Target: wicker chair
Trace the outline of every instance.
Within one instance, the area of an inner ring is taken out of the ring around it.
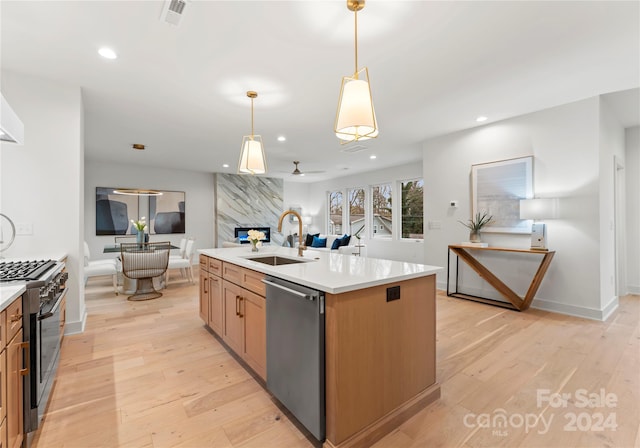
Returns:
[[[128,297],[128,300],[135,301],[148,300],[161,297],[162,293],[158,292],[153,285],[153,278],[165,275],[169,260],[170,242],[153,242],[140,244],[136,243],[121,243],[121,257],[123,274],[128,278],[136,280],[136,290],[134,294]]]

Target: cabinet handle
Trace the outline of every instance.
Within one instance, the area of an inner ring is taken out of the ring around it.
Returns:
[[[208,294],[207,286],[208,284],[208,279],[205,277],[203,280],[204,283],[203,284],[204,294]]]
[[[11,322],[15,322],[19,321],[23,318],[23,314],[15,314],[11,316],[10,320]]]
[[[236,316],[239,316],[239,302],[240,296],[236,295]]]
[[[29,373],[30,359],[29,342],[24,342],[20,343],[20,348],[24,350],[25,355],[23,359],[27,360],[26,361],[25,363],[26,367],[22,369],[19,370],[20,375],[23,376],[27,376]]]
[[[238,316],[241,318],[245,315],[242,314],[242,302],[244,299],[243,297],[239,297],[240,305]]]

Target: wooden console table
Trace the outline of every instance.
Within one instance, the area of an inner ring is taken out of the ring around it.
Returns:
[[[460,245],[448,245],[447,274],[447,295],[481,302],[521,311],[526,310],[530,305],[538,289],[553,258],[555,251],[547,251],[523,249],[492,247],[479,247]],[[542,259],[525,296],[521,297],[510,288],[486,267],[477,260],[469,251],[486,251],[509,252],[542,255]],[[460,258],[475,271],[479,276],[485,280],[501,294],[508,302],[466,294],[458,292],[458,263]],[[456,260],[455,291],[449,291],[450,264],[450,251],[457,255]]]

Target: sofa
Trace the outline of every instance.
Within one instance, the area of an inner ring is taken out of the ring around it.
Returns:
[[[325,235],[321,234],[317,236],[322,239],[326,239],[326,247],[314,247],[310,244],[306,245],[308,250],[321,251],[329,252],[332,251],[331,247],[336,239],[344,237],[341,235]],[[356,243],[358,240],[352,236],[347,246],[341,246],[333,250],[333,252],[337,252],[343,254],[352,254],[357,253]]]

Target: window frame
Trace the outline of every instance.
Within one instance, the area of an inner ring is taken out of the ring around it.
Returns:
[[[398,199],[398,206],[399,218],[397,234],[399,241],[412,241],[423,242],[425,233],[424,208],[425,201],[424,200],[424,177],[420,176],[421,177],[408,178],[397,181]],[[422,183],[423,194],[422,195],[422,208],[423,212],[422,217],[423,221],[422,230],[422,238],[403,237],[403,220],[404,218],[402,193],[404,184],[410,182],[415,182],[420,180]]]

